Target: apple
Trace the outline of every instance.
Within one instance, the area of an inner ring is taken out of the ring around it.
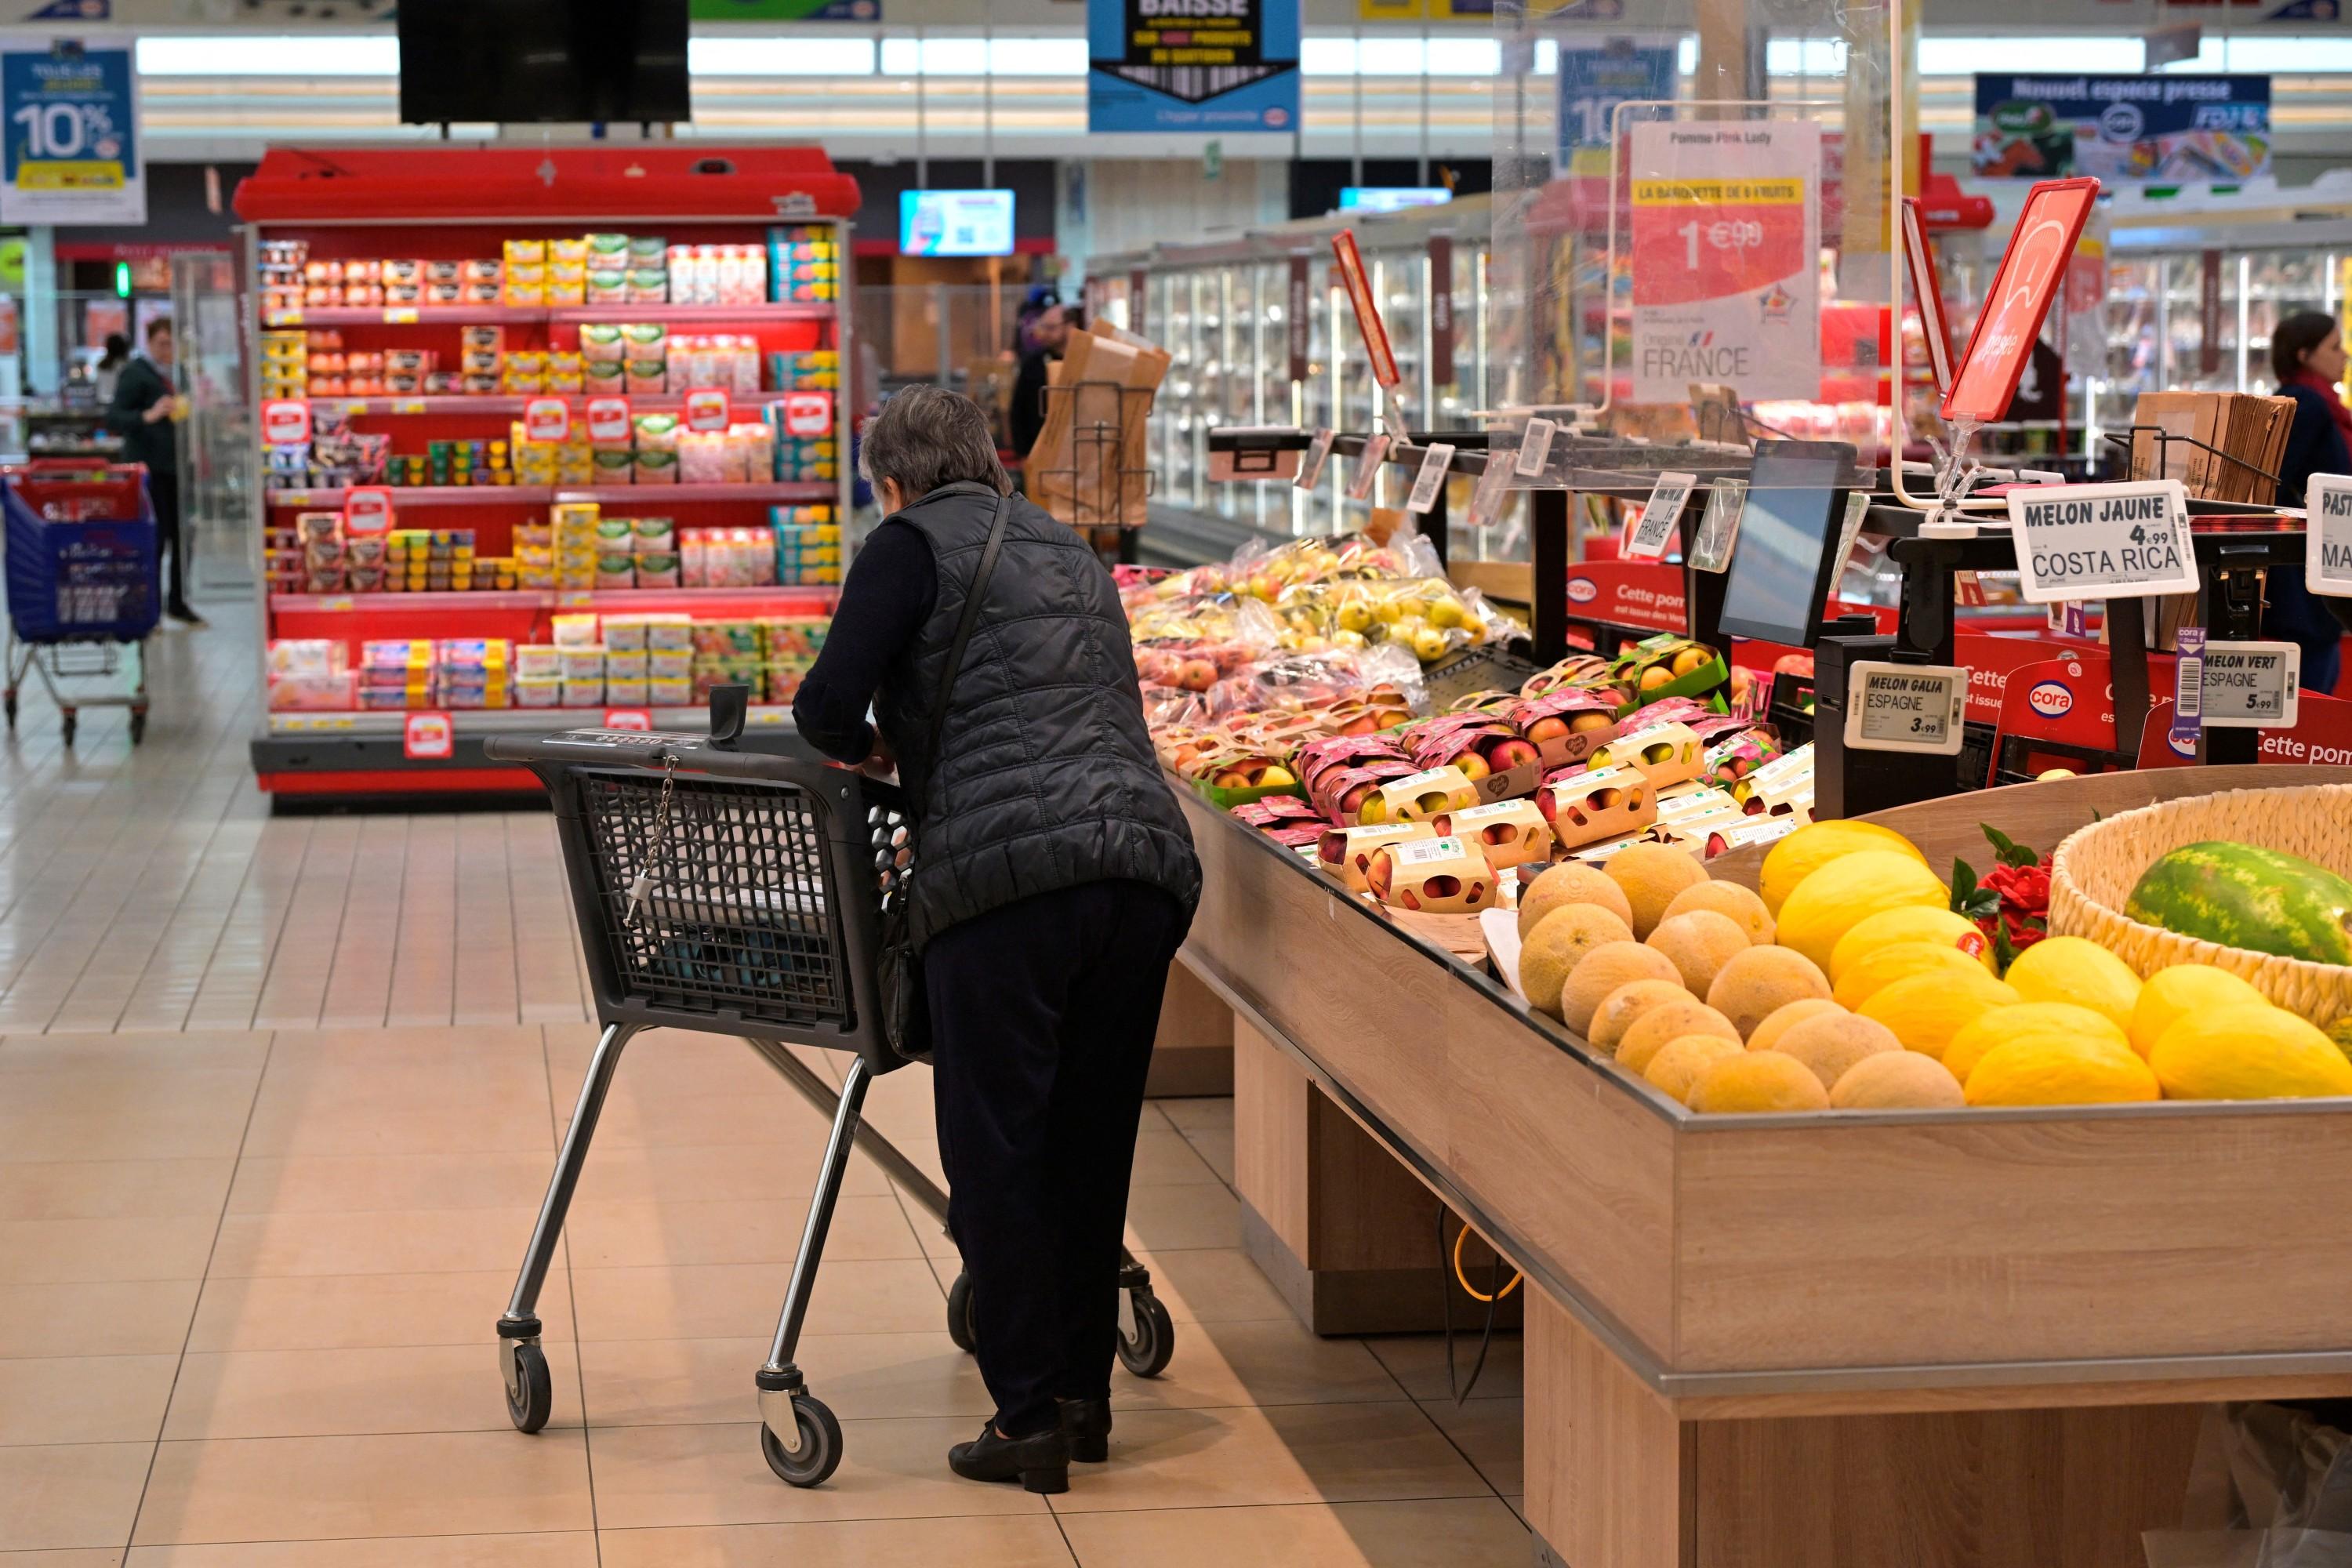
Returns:
[[[1467,780],[1475,781],[1488,776],[1489,767],[1486,760],[1474,750],[1465,750],[1450,760],[1449,764],[1460,770]]]
[[[1374,792],[1377,788],[1377,784],[1365,787],[1366,793],[1353,812],[1358,826],[1380,826],[1387,821],[1387,806],[1384,799]]]
[[[1404,820],[1421,820],[1446,809],[1449,803],[1449,795],[1444,791],[1430,791],[1419,795],[1405,810]]]
[[[1677,678],[1696,672],[1711,662],[1713,657],[1710,651],[1700,647],[1693,647],[1681,650],[1675,655],[1671,666],[1673,673]]]
[[[1557,716],[1549,716],[1537,720],[1527,727],[1526,733],[1528,740],[1538,744],[1566,736],[1572,731],[1570,722]]]
[[[1424,625],[1412,635],[1411,645],[1417,658],[1424,664],[1433,663],[1446,656],[1452,645],[1444,631],[1433,626]]]
[[[1654,689],[1671,682],[1674,677],[1670,669],[1664,665],[1654,665],[1642,672],[1638,682],[1639,689],[1645,691]]]
[[[1370,735],[1386,727],[1386,721],[1380,713],[1367,712],[1357,716],[1343,726],[1338,732],[1343,736],[1355,737]]]
[[[1318,859],[1328,866],[1336,866],[1344,863],[1346,842],[1344,835],[1336,831],[1325,831],[1318,841]]]
[[[1570,721],[1570,730],[1574,732],[1587,732],[1612,726],[1615,721],[1612,714],[1598,711],[1586,711],[1576,714]]]
[[[1452,900],[1462,892],[1462,883],[1459,879],[1450,875],[1441,874],[1426,879],[1421,889],[1432,900]]]
[[[1297,781],[1289,770],[1277,764],[1266,766],[1256,781],[1259,787],[1286,787],[1295,785]]]
[[[1487,826],[1481,832],[1481,839],[1486,844],[1495,846],[1505,846],[1517,842],[1520,835],[1519,826],[1513,823],[1496,823]]]
[[[1465,618],[1462,606],[1458,601],[1445,597],[1429,605],[1426,616],[1430,625],[1442,628],[1458,626],[1464,624]]]
[[[1394,864],[1393,858],[1386,848],[1374,851],[1365,873],[1367,885],[1376,897],[1385,901],[1389,897],[1392,886]]]
[[[1196,657],[1185,659],[1178,668],[1175,683],[1180,689],[1194,691],[1206,691],[1218,679],[1217,668],[1213,661]]]
[[[1360,599],[1353,599],[1339,605],[1335,619],[1339,630],[1361,635],[1372,623],[1374,618],[1370,605]]]
[[[1494,773],[1500,773],[1539,761],[1539,754],[1535,745],[1527,741],[1512,738],[1503,738],[1490,742],[1486,749],[1486,764]]]

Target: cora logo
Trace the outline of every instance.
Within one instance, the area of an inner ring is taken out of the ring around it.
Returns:
[[[2071,710],[2074,699],[2070,688],[2057,680],[2045,680],[2033,687],[2027,695],[2028,704],[2033,711],[2044,717],[2053,718],[2061,716]]]
[[[1579,576],[1572,576],[1568,581],[1566,593],[1570,601],[1580,604],[1590,603],[1598,597],[1598,589],[1591,580]]]

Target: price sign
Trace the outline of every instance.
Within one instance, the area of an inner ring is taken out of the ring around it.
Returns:
[[[299,444],[310,440],[312,427],[310,411],[308,401],[299,399],[266,400],[260,406],[261,437],[266,444]]]
[[[1845,743],[1852,749],[1956,754],[1963,742],[1962,717],[1969,674],[1964,668],[1860,661],[1850,666]]]
[[[782,400],[785,432],[793,437],[803,439],[822,437],[833,432],[833,401],[830,392],[817,390],[789,392]]]
[[[1385,434],[1375,434],[1369,437],[1349,481],[1348,493],[1352,499],[1364,500],[1370,496],[1381,467],[1391,445],[1391,437]]]
[[[632,439],[633,423],[631,405],[626,397],[616,395],[598,395],[586,400],[583,414],[588,437],[592,443],[609,444],[625,443]]]
[[[2168,739],[2174,749],[2186,755],[2194,755],[2201,736],[2203,688],[2202,672],[2205,633],[2201,627],[2181,627],[2178,633],[2174,715]]]
[[[2006,500],[2015,533],[2022,598],[2032,604],[2194,592],[2200,582],[2189,535],[2184,488],[2177,479],[2158,479],[2103,484],[2025,487],[2011,490]]]
[[[639,708],[618,708],[605,710],[603,727],[609,731],[629,731],[649,733],[653,728],[651,710]]]
[[[723,389],[702,388],[690,390],[685,395],[684,421],[688,429],[698,432],[725,431],[730,422],[729,395]]]
[[[1303,490],[1312,490],[1318,481],[1322,470],[1329,457],[1335,437],[1335,431],[1328,427],[1316,430],[1303,459],[1299,472],[1294,481],[1295,487]]]
[[[1669,471],[1659,474],[1652,493],[1621,548],[1621,557],[1630,560],[1661,560],[1673,539],[1684,507],[1696,483],[1695,474]]]
[[[2312,593],[2332,595],[2352,595],[2352,479],[2337,476],[2313,476],[2306,485],[2307,529],[2306,584]]]
[[[450,758],[454,752],[454,728],[447,713],[421,711],[406,714],[404,728],[404,756],[410,760],[443,761]]]
[[[569,439],[571,429],[571,412],[568,401],[560,397],[538,397],[530,399],[524,406],[523,420],[525,438],[534,442],[562,444]]]
[[[369,486],[352,488],[346,491],[343,511],[343,530],[347,536],[378,536],[388,532],[394,525],[394,503],[392,489],[386,487]]]
[[[1558,428],[1556,422],[1534,416],[1528,422],[1516,459],[1516,472],[1521,476],[1533,477],[1540,475],[1548,465],[1550,447]]]
[[[1401,379],[1386,329],[1381,320],[1352,229],[1342,229],[1331,241],[1341,281],[1349,296],[1377,382],[1383,389],[1395,389]]]
[[[1717,574],[1726,573],[1735,544],[1748,490],[1747,480],[1719,478],[1712,482],[1702,521],[1691,552],[1690,563],[1695,570]]]
[[[1444,488],[1456,448],[1451,445],[1436,442],[1426,449],[1407,502],[1408,510],[1417,514],[1424,514],[1432,510]]]
[[[1514,467],[1503,461],[1500,453],[1491,454],[1473,490],[1465,521],[1466,525],[1474,530],[1488,527],[1498,519],[1509,491],[1508,483]]]
[[[0,143],[5,143],[5,180],[0,180],[0,221],[11,224],[114,224],[142,226],[147,221],[146,186],[139,141],[137,78],[129,38],[12,37],[0,47]],[[20,9],[19,16],[105,18],[105,5]]]
[[[2203,648],[2200,686],[2200,718],[2204,725],[2220,728],[2291,728],[2296,723],[2301,650],[2296,644],[2274,641],[2209,642]]]

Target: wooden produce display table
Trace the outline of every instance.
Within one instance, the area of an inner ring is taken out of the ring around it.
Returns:
[[[2177,1524],[2203,1403],[2352,1394],[2352,1215],[2334,1198],[2352,1178],[2352,1101],[1698,1118],[1585,1053],[1581,1042],[1488,977],[1411,938],[1261,835],[1187,796],[1206,889],[1182,961],[1236,1012],[1236,1173],[1252,1253],[1318,1330],[1357,1312],[1384,1243],[1432,1261],[1428,1205],[1442,1200],[1526,1273],[1526,1512],[1548,1560],[1582,1568],[2140,1568],[2142,1530]],[[1981,864],[1980,820],[2046,849],[2093,814],[2235,785],[2340,781],[2352,770],[2244,766],[2137,773],[2021,786],[1889,814],[1942,867],[1954,848]],[[1395,1196],[1406,1178],[1426,1193],[1419,1220]],[[1394,1162],[1378,1173],[1348,1141],[1360,1136]]]

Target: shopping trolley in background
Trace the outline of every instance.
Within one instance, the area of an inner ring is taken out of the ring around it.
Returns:
[[[739,1036],[833,1121],[768,1362],[755,1374],[764,1457],[776,1475],[796,1487],[822,1484],[841,1459],[842,1434],[833,1413],[811,1393],[793,1358],[870,1080],[904,1064],[880,1030],[876,963],[883,903],[904,890],[906,821],[898,790],[851,771],[738,750],[746,689],[714,690],[710,736],[596,730],[487,741],[491,759],[530,766],[551,795],[601,1030],[513,1295],[497,1328],[509,1415],[519,1430],[536,1433],[551,1416],[551,1385],[535,1308],[603,1105],[625,1043],[646,1027],[676,1028]],[[1143,1268],[1122,1257],[1119,1359],[1137,1376],[1157,1376],[1172,1353],[1172,1325]],[[907,1191],[944,1223],[945,1194],[888,1142],[868,1132],[861,1145]],[[796,1045],[844,1051],[852,1056],[838,1094],[788,1048]],[[949,1332],[961,1349],[974,1345],[969,1279],[960,1276],[949,1298]]]
[[[20,689],[28,672],[36,673],[60,711],[63,742],[74,744],[79,707],[127,706],[131,742],[142,740],[148,709],[143,642],[159,622],[161,599],[157,532],[142,466],[50,458],[0,468],[0,508],[5,508],[5,570],[8,628],[5,650],[5,713],[9,731],[16,730]],[[97,679],[117,682],[124,647],[131,647],[136,675],[131,691],[76,696],[75,682]]]

